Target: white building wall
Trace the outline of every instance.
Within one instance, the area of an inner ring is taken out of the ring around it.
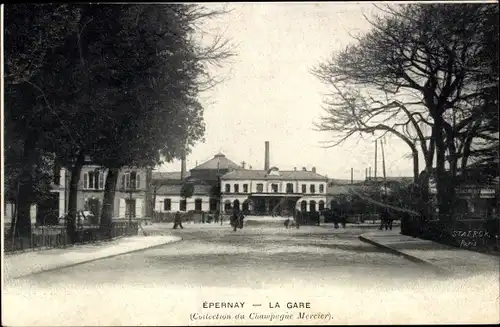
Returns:
[[[296,204],[296,208],[297,210],[301,210],[301,205],[302,201],[306,201],[307,206],[306,207],[306,211],[309,212],[311,211],[311,201],[315,201],[315,208],[318,212],[320,200],[324,202],[324,207],[327,208],[327,204],[328,206],[326,195],[325,196],[321,195],[305,195],[298,200]]]
[[[179,195],[156,195],[155,204],[155,212],[175,212],[180,211],[180,203],[183,198]],[[194,195],[191,197],[186,199],[186,211],[190,211],[195,210],[195,202],[198,198],[202,200],[202,206],[201,211],[209,211],[210,207],[210,197],[205,195]],[[171,206],[170,211],[165,211],[164,204],[165,199],[171,199]]]
[[[306,185],[306,194],[310,194],[310,185],[315,185],[315,194],[326,195],[327,183],[326,181],[310,181],[288,180],[223,180],[221,183],[221,190],[223,194],[227,194],[226,189],[226,185],[229,184],[230,186],[230,194],[234,193],[234,185],[237,184],[239,185],[239,193],[243,193],[243,185],[245,184],[249,185],[249,193],[257,193],[257,184],[263,184],[263,192],[268,193],[272,193],[272,184],[278,184],[278,193],[286,193],[286,185],[289,183],[293,184],[293,191],[298,194],[302,194],[302,184]],[[320,185],[323,185],[323,192],[320,193]]]
[[[5,202],[4,205],[4,214],[2,215],[3,223],[5,224],[9,224],[12,222],[12,218],[15,210],[15,203]],[[36,222],[37,204],[32,204],[30,207],[30,213],[31,223],[33,224],[37,223]]]
[[[60,218],[61,217],[65,216],[67,211],[66,204],[66,189],[67,179],[69,175],[66,169],[65,170],[64,168],[60,170],[60,178],[59,191],[58,189],[59,195],[59,210],[58,214]]]

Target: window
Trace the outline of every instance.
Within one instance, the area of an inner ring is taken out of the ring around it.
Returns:
[[[234,191],[235,193],[239,193],[239,184],[234,184]]]
[[[55,185],[60,185],[61,170],[61,166],[59,162],[56,160],[55,160],[53,168],[53,177],[54,177],[53,181]]]
[[[310,186],[310,193],[315,193],[315,186],[316,185],[312,184]]]
[[[128,172],[123,174],[121,183],[122,189],[135,189],[140,187],[140,176],[137,172],[133,171],[132,172]]]
[[[278,191],[278,184],[272,184],[271,187],[273,193],[277,193]]]
[[[164,199],[164,211],[171,211],[171,199]]]
[[[202,209],[202,200],[200,199],[196,199],[195,202],[195,210],[197,211],[201,211]]]
[[[137,173],[135,172],[131,172],[130,174],[130,178],[128,186],[129,189],[135,189],[136,185],[137,177]]]
[[[322,201],[319,201],[319,211],[324,211],[325,209],[325,205],[324,201],[320,200]]]
[[[293,183],[287,183],[286,186],[286,193],[293,193]]]
[[[256,188],[258,193],[263,193],[263,185],[262,183],[258,183],[257,185],[256,183]]]
[[[179,207],[179,211],[186,211],[186,208],[187,204],[185,199],[181,199],[183,200],[180,200]]]
[[[211,198],[210,201],[210,212],[214,212],[217,211],[218,202],[217,199],[215,199]]]
[[[99,189],[104,189],[104,173],[100,173],[102,174],[99,174],[98,181],[99,185]]]
[[[88,173],[88,184],[87,188],[90,189],[95,189],[96,172],[91,171],[89,172]]]
[[[83,178],[83,184],[85,189],[104,189],[104,178],[103,173],[96,170],[94,171],[89,171],[84,173]]]
[[[225,184],[225,191],[226,193],[230,193],[230,184]]]
[[[243,191],[244,193],[248,193],[248,184],[243,184]]]
[[[136,216],[136,200],[134,199],[127,199],[125,200],[126,204],[126,208],[125,215],[127,218],[135,218]]]
[[[304,184],[302,184],[302,193],[306,193],[307,192],[306,187],[306,185]]]
[[[311,202],[310,200],[310,212],[316,212],[316,203],[313,199]]]
[[[319,193],[324,193],[324,185],[322,184],[320,184],[319,189]]]
[[[136,178],[136,188],[139,189],[140,189],[140,182],[141,182],[140,178],[140,174],[137,173]]]

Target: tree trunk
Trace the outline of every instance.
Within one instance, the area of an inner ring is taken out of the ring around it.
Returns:
[[[451,194],[449,194],[449,188],[448,174],[445,168],[446,156],[446,146],[444,141],[442,117],[436,117],[434,120],[435,137],[436,157],[436,172],[435,176],[436,182],[437,198],[439,213],[439,219],[445,226],[451,222]]]
[[[147,174],[146,187],[147,187],[146,192],[146,201],[147,205],[146,210],[146,219],[151,219],[154,210],[155,198],[156,194],[153,194],[152,185],[152,169],[148,168],[147,170]]]
[[[111,238],[112,224],[112,218],[114,210],[114,201],[116,189],[117,179],[118,181],[119,168],[109,168],[108,171],[105,184],[104,196],[100,222],[101,235],[106,238]]]
[[[157,191],[157,185],[153,185],[152,188],[153,186],[152,204],[151,218],[152,217],[153,217],[155,210],[156,199]]]
[[[85,156],[83,150],[80,150],[77,157],[76,161],[71,171],[71,175],[69,188],[68,205],[68,212],[66,224],[69,241],[72,244],[76,242],[76,226],[77,206],[77,202],[78,186],[80,178],[81,171],[85,161]]]
[[[419,176],[420,173],[419,168],[419,159],[418,152],[416,148],[412,148],[413,167],[414,181],[414,183],[417,183]]]
[[[37,157],[37,153],[36,149],[37,139],[34,135],[30,135],[25,141],[23,151],[23,168],[19,178],[17,198],[17,212],[13,229],[16,237],[27,237],[31,238],[31,206],[33,201],[32,197],[33,189],[33,175]]]

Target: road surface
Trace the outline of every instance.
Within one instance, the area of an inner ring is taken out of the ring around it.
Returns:
[[[4,307],[8,325],[23,325],[118,325],[217,324],[221,325],[235,324],[236,309],[208,309],[203,306],[221,302],[245,302],[244,312],[248,316],[240,323],[253,324],[267,324],[274,323],[269,316],[263,315],[261,319],[247,320],[252,310],[295,315],[298,310],[286,308],[287,303],[308,302],[314,312],[331,314],[326,320],[301,321],[284,319],[281,324],[348,323],[410,323],[475,321],[482,316],[470,303],[474,301],[484,309],[488,304],[479,288],[472,286],[474,293],[463,293],[475,281],[445,279],[417,264],[380,250],[359,240],[358,235],[367,230],[358,228],[336,229],[322,227],[302,226],[300,230],[274,227],[249,227],[233,232],[228,226],[206,225],[188,225],[182,230],[172,230],[170,225],[147,226],[151,234],[172,234],[184,237],[181,242],[50,272],[30,276],[5,286]],[[226,317],[205,316],[212,313],[227,314]],[[27,302],[30,309],[23,309]]]

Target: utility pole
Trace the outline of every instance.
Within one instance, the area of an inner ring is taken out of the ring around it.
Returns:
[[[387,198],[387,187],[386,176],[385,159],[383,143],[382,139],[380,140],[382,155],[383,174],[384,182],[384,189],[385,195]]]
[[[377,176],[377,143],[378,143],[376,139],[375,144],[375,153],[374,170],[374,177],[376,180]]]
[[[353,184],[353,168],[351,168],[351,184]]]

